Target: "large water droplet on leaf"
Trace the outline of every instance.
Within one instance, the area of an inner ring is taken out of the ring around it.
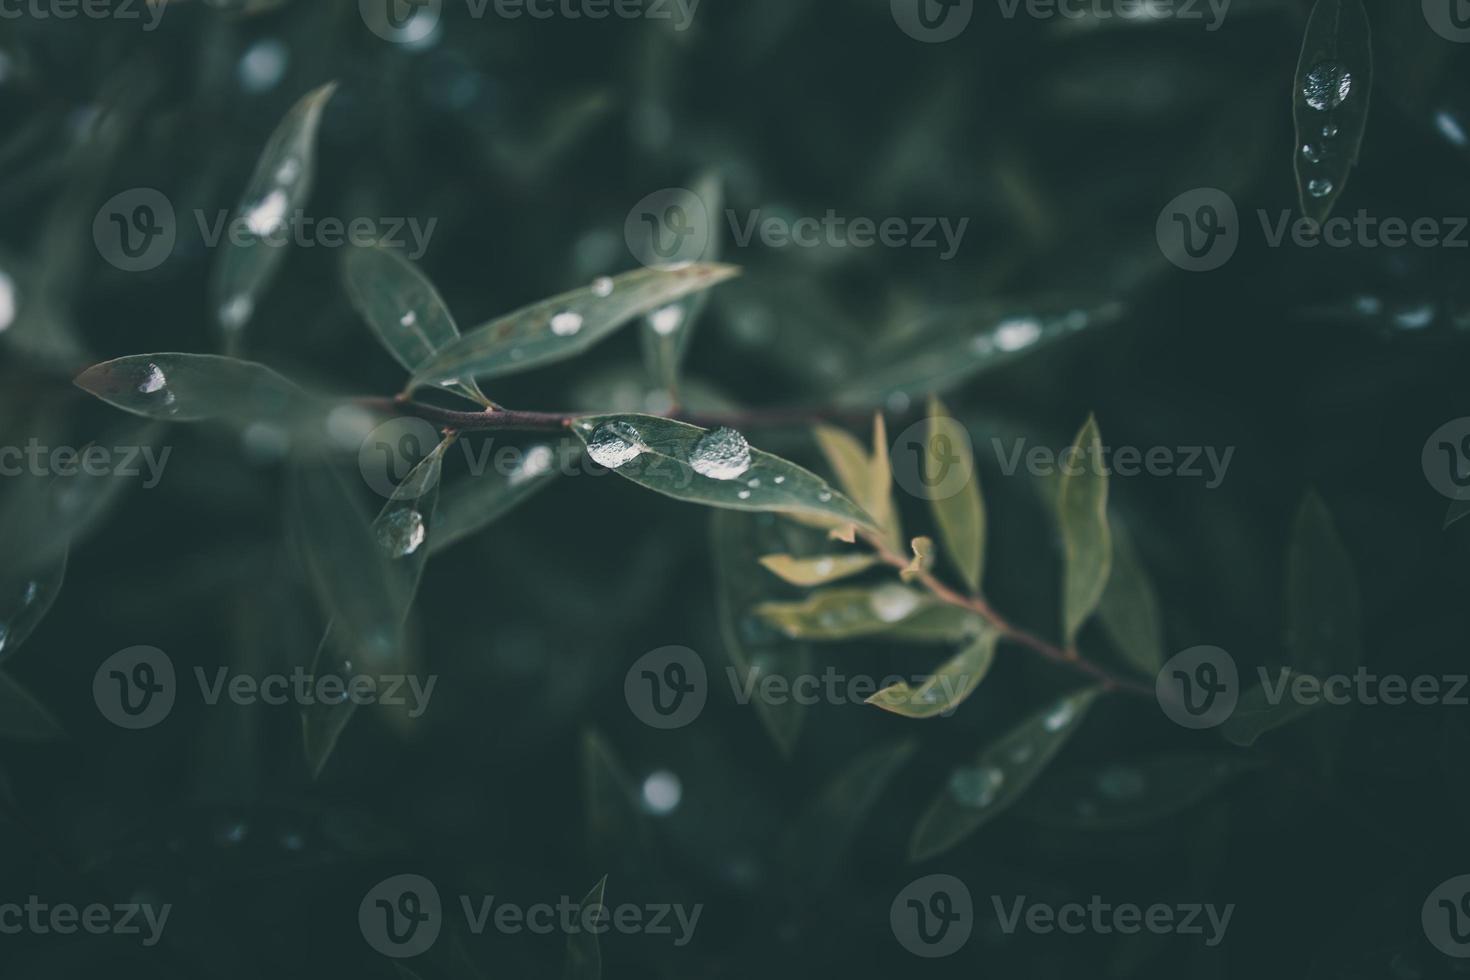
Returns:
[[[594,461],[611,469],[616,469],[638,457],[644,450],[639,431],[630,423],[619,421],[600,425],[588,441],[588,452]]]
[[[378,527],[378,540],[394,558],[404,557],[413,553],[423,544],[426,534],[425,522],[421,513],[411,508],[405,508],[389,514]]]
[[[1331,193],[1334,186],[1331,180],[1320,178],[1309,180],[1307,187],[1308,192],[1311,196],[1319,198],[1324,197]]]
[[[152,394],[163,389],[167,383],[166,377],[157,364],[150,362],[147,366],[145,376],[138,386],[139,393]]]
[[[721,427],[707,433],[699,439],[693,450],[690,463],[697,473],[715,480],[733,480],[745,473],[751,465],[751,449],[745,437],[736,430],[726,427]]]
[[[584,320],[582,314],[572,311],[558,313],[551,318],[550,324],[553,334],[564,337],[574,336],[581,330]]]
[[[1324,62],[1311,69],[1304,80],[1302,92],[1303,97],[1311,108],[1322,111],[1337,107],[1351,94],[1353,80],[1350,72],[1343,66],[1335,62]]]
[[[677,305],[671,305],[658,310],[650,316],[650,323],[654,331],[663,337],[673,334],[682,325],[684,318],[684,310]]]
[[[909,589],[902,586],[890,583],[876,589],[870,594],[869,601],[874,614],[882,621],[888,623],[898,622],[912,613],[919,603],[919,596]]]

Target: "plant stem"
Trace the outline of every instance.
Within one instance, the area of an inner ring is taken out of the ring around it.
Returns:
[[[596,413],[571,413],[516,411],[503,409],[487,409],[483,411],[456,411],[398,398],[363,398],[356,400],[366,407],[422,418],[443,428],[464,431],[510,430],[521,431],[561,431],[569,429],[575,419]],[[726,426],[736,429],[804,425],[835,421],[861,422],[866,420],[867,412],[858,411],[787,408],[745,410],[721,413],[673,412],[665,417],[706,428]]]

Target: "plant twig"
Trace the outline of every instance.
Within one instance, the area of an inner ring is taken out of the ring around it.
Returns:
[[[572,413],[519,411],[500,409],[477,411],[455,411],[419,402],[390,398],[362,398],[357,401],[366,407],[424,419],[447,429],[462,431],[510,430],[517,431],[561,431],[569,428],[575,419],[600,413],[586,412]],[[678,411],[662,416],[706,428],[729,427],[738,429],[806,425],[837,421],[859,423],[868,417],[867,412],[826,409],[774,408],[707,413]]]

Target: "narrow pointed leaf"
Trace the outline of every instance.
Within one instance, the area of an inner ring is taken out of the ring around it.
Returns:
[[[1317,222],[1325,221],[1344,188],[1357,161],[1366,128],[1373,77],[1373,59],[1370,26],[1361,0],[1317,0],[1308,22],[1294,79],[1293,110],[1297,138],[1293,150],[1302,213]]]
[[[698,320],[708,302],[709,292],[701,291],[659,308],[644,318],[641,333],[644,361],[655,383],[676,395],[680,388],[679,375],[684,356]],[[704,205],[708,215],[717,216],[723,212],[723,187],[718,173],[711,172],[703,175],[696,181],[692,190]],[[711,230],[702,259],[715,263],[720,257],[720,221],[711,221]]]
[[[1113,556],[1111,573],[1099,607],[1101,621],[1111,640],[1128,663],[1149,677],[1155,676],[1165,663],[1163,627],[1158,601],[1151,581],[1134,547],[1131,537],[1121,524],[1110,528],[1113,540]]]
[[[932,447],[923,455],[927,478],[937,484],[943,475],[936,470],[943,465],[957,467],[971,475],[959,492],[945,497],[930,498],[930,507],[941,536],[942,549],[956,568],[972,593],[979,593],[983,569],[986,535],[986,520],[978,471],[970,443],[951,440],[943,422],[953,421],[938,399],[932,398],[929,405],[929,439]],[[940,439],[948,446],[935,446]]]
[[[221,257],[212,280],[210,293],[216,318],[230,351],[238,348],[240,334],[250,320],[285,257],[293,225],[310,196],[315,177],[316,139],[322,113],[336,89],[335,81],[310,92],[293,107],[268,140],[232,219],[244,224],[245,240],[235,243],[227,233]]]
[[[910,842],[910,858],[916,861],[934,857],[954,847],[1018,801],[1080,725],[1097,694],[1097,689],[1087,689],[1068,695],[1027,719],[979,754],[973,765],[956,769],[942,792],[936,797],[918,823]]]
[[[1222,791],[1237,776],[1261,767],[1259,762],[1233,755],[1193,753],[1172,753],[1156,755],[1128,763],[1076,766],[1050,774],[1045,783],[1030,794],[1022,806],[1027,815],[1045,826],[1100,831],[1143,827],[1182,813]]]
[[[1066,645],[1071,648],[1083,623],[1096,609],[1105,588],[1112,562],[1112,547],[1107,515],[1107,475],[1101,465],[1102,445],[1096,421],[1090,417],[1079,433],[1073,447],[1073,465],[1061,477],[1058,498],[1059,521],[1063,545],[1063,622]]]
[[[390,354],[411,374],[442,349],[459,339],[460,332],[449,310],[433,285],[417,267],[394,250],[377,245],[349,249],[343,261],[343,277],[352,303]],[[464,381],[443,385],[484,406],[491,404],[471,378]]]
[[[795,638],[821,640],[840,640],[883,633],[939,603],[926,594],[892,582],[872,588],[838,587],[814,591],[806,599],[796,602],[765,602],[756,607],[755,612],[764,620],[788,636]]]
[[[886,688],[869,698],[867,703],[904,717],[922,719],[948,715],[973,693],[988,672],[993,662],[999,635],[993,628],[987,628],[981,635],[939,667],[934,673],[916,688],[903,681]]]
[[[881,413],[875,413],[873,425],[873,450],[867,466],[866,491],[857,501],[873,518],[883,532],[883,536],[890,549],[897,552],[902,550],[902,530],[892,491],[893,480],[885,420]]]
[[[744,444],[743,437],[729,429],[709,431],[662,417],[639,415],[604,415],[579,418],[572,429],[588,446],[591,458],[637,484],[683,501],[736,510],[801,514],[824,520],[873,527],[873,520],[852,502],[815,475],[787,460],[749,447],[749,464],[742,469],[731,461],[731,450]],[[705,472],[732,478],[717,478]]]
[[[505,475],[487,473],[465,479],[443,489],[436,512],[434,530],[430,543],[431,554],[436,554],[479,532],[548,486],[560,475],[556,463],[560,453],[576,444],[539,443],[526,448],[518,463]]]
[[[0,672],[0,739],[5,739],[30,742],[52,741],[64,737],[64,732],[54,716],[28,691],[7,674]]]
[[[727,280],[739,272],[733,265],[696,264],[685,267],[642,269],[616,277],[605,286],[595,284],[537,303],[469,331],[456,341],[444,347],[416,370],[408,388],[474,378],[489,378],[515,373],[577,355],[636,317]]]
[[[38,569],[12,562],[0,569],[0,664],[16,652],[48,613],[59,593],[65,576],[68,554],[63,550],[59,558]]]
[[[581,927],[568,933],[566,955],[562,980],[600,980],[602,972],[598,933],[587,927],[600,923],[605,926],[611,916],[603,903],[607,878],[605,874],[581,901],[577,921]]]
[[[846,431],[832,426],[819,425],[813,430],[817,443],[837,479],[838,486],[856,502],[867,495],[868,454],[859,441]]]
[[[808,587],[823,585],[859,574],[879,564],[879,560],[875,555],[855,553],[798,558],[788,554],[774,554],[762,556],[759,561],[765,568],[785,581],[797,586]]]

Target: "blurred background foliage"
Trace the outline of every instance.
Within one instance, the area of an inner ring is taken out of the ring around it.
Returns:
[[[0,21],[0,266],[19,300],[0,364],[4,443],[107,441],[122,417],[69,386],[80,367],[125,353],[216,350],[206,289],[214,256],[184,232],[173,258],[148,273],[123,273],[100,260],[89,231],[100,203],[130,186],[160,188],[180,214],[233,208],[267,137],[299,96],[332,79],[341,82],[323,117],[312,215],[437,218],[423,267],[465,324],[632,267],[620,229],[640,197],[717,170],[730,208],[807,215],[969,217],[963,248],[947,263],[932,250],[730,247],[744,277],[713,291],[687,355],[686,380],[748,405],[845,402],[896,345],[919,350],[962,310],[1116,302],[1122,315],[969,379],[946,397],[978,448],[990,517],[989,592],[1013,620],[1055,637],[1059,568],[1053,519],[1034,480],[1001,475],[989,440],[1019,438],[1060,449],[1092,411],[1110,445],[1236,447],[1228,479],[1214,491],[1191,479],[1114,479],[1111,506],[1159,586],[1169,651],[1215,643],[1249,670],[1282,661],[1285,542],[1293,512],[1309,486],[1327,501],[1361,583],[1365,662],[1380,673],[1464,672],[1464,523],[1442,531],[1443,506],[1417,465],[1425,435],[1462,413],[1470,307],[1463,251],[1268,247],[1253,214],[1295,208],[1290,87],[1309,3],[1235,0],[1224,24],[1007,19],[986,2],[958,40],[922,45],[897,30],[885,0],[703,0],[688,32],[657,21],[475,20],[453,1],[427,44],[396,47],[365,29],[355,1],[298,0],[251,12],[177,0],[152,33],[129,21]],[[428,566],[416,608],[418,650],[440,680],[430,712],[409,732],[380,712],[360,712],[319,781],[309,777],[290,710],[180,704],[158,728],[122,733],[99,716],[89,694],[97,663],[136,643],[165,649],[180,669],[284,670],[309,661],[321,632],[286,537],[282,466],[220,427],[168,426],[153,437],[174,450],[159,488],[125,488],[73,553],[56,608],[6,668],[48,706],[69,737],[43,744],[1,743],[0,888],[78,902],[146,896],[178,906],[158,949],[125,938],[2,937],[7,976],[52,978],[108,970],[158,977],[393,976],[356,930],[356,903],[373,881],[412,870],[450,893],[491,893],[526,902],[579,894],[608,872],[607,901],[705,903],[695,941],[682,949],[652,935],[604,937],[608,977],[998,975],[1429,977],[1448,972],[1417,924],[1422,895],[1465,866],[1467,720],[1454,708],[1360,708],[1329,770],[1308,739],[1285,732],[1246,752],[1171,725],[1146,703],[1103,698],[1029,801],[941,858],[910,866],[904,849],[916,817],[953,765],[1077,680],[1008,646],[985,684],[954,717],[916,723],[859,705],[813,706],[788,760],[725,685],[706,512],[602,475],[564,479]],[[1337,213],[1446,217],[1470,213],[1468,53],[1426,30],[1417,3],[1368,0],[1377,70],[1363,157]],[[245,354],[344,394],[393,394],[403,377],[347,303],[334,249],[293,249],[243,341]],[[1068,787],[1167,750],[1239,757],[1252,764],[1217,795],[1159,821],[1112,829],[1046,818],[1075,806]],[[989,896],[1237,903],[1228,939],[1002,935],[989,915]],[[489,396],[518,409],[645,410],[662,404],[629,330],[576,361],[495,382]],[[983,926],[957,956],[919,962],[891,939],[889,901],[912,878],[941,870],[968,882]],[[1226,189],[1244,216],[1241,249],[1222,270],[1194,276],[1168,266],[1153,239],[1162,204],[1199,185]],[[642,726],[622,699],[623,672],[647,650],[689,645],[718,678],[699,721],[674,733]],[[463,977],[455,948],[484,976],[539,975],[560,964],[560,937],[459,936],[414,970]],[[818,663],[876,676],[933,669],[936,649],[864,640],[816,648]],[[677,775],[683,795],[669,814],[639,809],[636,788],[658,770]],[[809,432],[752,429],[755,444],[819,466]],[[923,403],[887,399],[895,432]],[[908,528],[925,528],[923,503],[904,499]]]

